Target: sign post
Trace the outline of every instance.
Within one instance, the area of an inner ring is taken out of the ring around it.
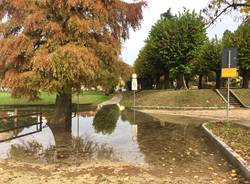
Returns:
[[[230,79],[233,78],[238,77],[237,68],[237,57],[238,53],[236,48],[226,48],[228,49],[223,49],[222,60],[222,73],[221,71],[222,78],[226,78],[228,79],[227,84],[227,122],[229,122],[230,118],[229,120],[230,102]]]
[[[132,90],[134,93],[134,108],[135,106],[135,91],[139,90],[138,89],[137,75],[138,74],[133,73],[135,74],[132,74]]]

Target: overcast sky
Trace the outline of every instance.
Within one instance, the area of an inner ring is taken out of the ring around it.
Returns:
[[[144,45],[144,41],[148,36],[150,30],[152,26],[159,19],[161,14],[165,12],[170,8],[171,8],[173,15],[183,10],[184,7],[191,10],[195,9],[198,13],[202,9],[208,4],[209,0],[149,0],[148,7],[144,9],[144,19],[142,23],[141,27],[138,31],[134,32],[132,31],[130,35],[130,39],[126,41],[123,45],[122,55],[121,56],[124,61],[132,66],[140,50]],[[235,22],[233,17],[228,15],[224,15],[226,16],[221,17],[221,21],[219,21],[214,25],[210,27],[207,31],[209,37],[211,38],[215,36],[221,37],[224,31],[228,29],[233,31],[238,28],[239,22]],[[125,0],[128,2],[133,0]]]

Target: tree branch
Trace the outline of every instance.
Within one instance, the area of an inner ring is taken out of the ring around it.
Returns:
[[[230,4],[230,3],[226,1],[225,3],[229,5],[226,7],[218,14],[216,16],[205,28],[207,29],[208,28],[213,24],[214,24],[214,23],[223,13],[227,12],[228,9],[232,8],[237,9],[237,7],[250,7],[250,4],[242,3],[234,3]]]

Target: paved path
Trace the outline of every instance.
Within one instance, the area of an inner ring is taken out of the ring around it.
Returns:
[[[209,119],[217,121],[225,121],[226,119],[226,110],[140,110],[145,113],[154,114],[155,116],[159,115],[160,116],[165,114],[168,115],[184,116],[189,117],[193,117],[200,118]],[[245,126],[250,127],[250,109],[234,109],[230,111],[230,118],[233,122],[244,125]]]
[[[112,98],[111,99],[106,101],[99,104],[98,106],[111,105],[119,104],[122,98],[122,94],[118,93],[120,94],[117,94]]]

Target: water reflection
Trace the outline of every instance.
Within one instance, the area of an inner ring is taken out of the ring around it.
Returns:
[[[41,113],[35,113],[23,115],[24,114],[19,114],[17,108],[16,110],[15,108],[14,113],[7,113],[0,118],[0,143],[3,142],[9,141],[10,140],[15,139],[29,135],[42,131],[42,124]],[[32,125],[36,125],[36,130],[34,131],[23,134],[20,134],[24,128],[30,126],[34,126]]]
[[[114,131],[116,127],[116,126],[120,113],[119,107],[116,105],[106,105],[108,106],[104,106],[99,110],[98,111],[94,118],[93,125],[96,131],[96,133],[108,134],[112,134]]]
[[[0,158],[6,159],[8,158],[29,161],[40,161],[48,163],[54,163],[54,162],[78,164],[87,160],[95,160],[106,159],[114,161],[123,161],[137,163],[146,163],[158,167],[165,167],[185,172],[189,169],[199,173],[209,167],[213,167],[214,171],[226,169],[226,165],[218,166],[222,159],[221,155],[216,152],[205,137],[199,127],[188,124],[177,124],[164,122],[143,113],[126,110],[120,112],[118,106],[108,106],[102,108],[97,112],[92,109],[90,111],[80,112],[73,116],[72,121],[71,128],[67,129],[54,126],[47,122],[49,115],[43,112],[43,118],[42,131],[35,134],[2,143],[0,143]],[[32,125],[24,128],[15,134],[19,135],[36,130],[36,126]],[[33,122],[32,118],[24,121]]]

